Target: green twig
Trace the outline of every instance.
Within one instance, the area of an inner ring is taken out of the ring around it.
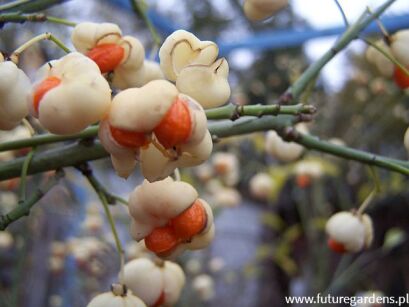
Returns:
[[[0,5],[0,11],[3,11],[11,9],[26,3],[30,2],[32,0],[16,0],[18,1],[14,1]]]
[[[298,115],[305,114],[307,115],[316,113],[316,107],[309,105],[294,105],[290,106],[268,105],[258,105],[238,106],[231,104],[222,107],[209,109],[205,110],[208,119],[236,119],[242,116],[256,116],[258,117],[266,115]],[[99,126],[91,126],[80,133],[66,136],[50,134],[37,135],[27,139],[24,139],[7,142],[0,144],[0,152],[48,144],[73,140],[79,140],[97,137]]]
[[[128,202],[124,199],[116,195],[114,195],[107,190],[98,180],[94,175],[91,168],[90,168],[88,164],[84,163],[77,167],[76,167],[87,179],[90,183],[94,190],[99,191],[104,194],[107,201],[110,205],[116,204],[116,202],[122,203],[123,204],[128,205]]]
[[[409,175],[409,162],[390,158],[359,150],[344,146],[336,145],[326,141],[321,140],[314,136],[296,132],[290,127],[299,120],[298,116],[284,115],[278,116],[265,116],[261,118],[241,118],[236,121],[220,121],[209,124],[209,130],[212,135],[219,138],[270,130],[277,130],[284,138],[298,143],[307,148],[319,151],[321,152],[375,166],[406,175]],[[95,160],[109,156],[100,143],[82,142],[79,144],[74,144],[40,153],[34,155],[27,174],[33,174],[55,169],[76,165],[89,161]],[[4,180],[19,176],[24,162],[24,158],[19,158],[8,162],[0,163],[0,180]]]
[[[4,14],[0,15],[0,23],[13,23],[36,22],[49,22],[57,24],[66,25],[66,26],[75,27],[76,23],[63,19],[51,16],[47,16],[47,15],[41,13],[37,14],[31,14],[11,13],[6,13],[8,14]]]
[[[162,39],[158,33],[156,29],[148,17],[146,13],[147,9],[143,7],[140,0],[130,0],[131,5],[136,14],[142,18],[149,30],[151,34],[153,40],[156,47],[158,47],[161,45]]]
[[[0,230],[5,230],[8,226],[10,224],[18,220],[24,216],[28,216],[30,213],[32,207],[50,190],[58,183],[59,179],[63,177],[65,173],[61,170],[58,170],[53,178],[51,178],[43,188],[39,188],[23,203],[17,206],[12,210],[8,213],[0,216]]]
[[[342,7],[342,6],[338,0],[334,0],[335,4],[337,5],[338,9],[340,12],[342,16],[344,23],[346,27],[349,27],[349,23],[345,12]]]
[[[29,13],[41,11],[46,9],[52,6],[64,3],[67,0],[18,0],[2,5],[4,6],[0,6],[0,12],[4,11],[11,12],[16,12],[16,11],[20,12]]]
[[[331,49],[326,52],[323,56],[311,65],[304,72],[290,88],[280,97],[280,103],[285,104],[292,104],[297,101],[308,85],[310,80],[318,75],[323,67],[336,56],[336,54],[346,47],[351,41],[357,38],[360,32],[368,26],[371,22],[377,18],[392,4],[397,0],[388,0],[382,5],[372,14],[368,14],[367,10],[362,14],[358,21],[351,25],[336,42]]]
[[[316,108],[311,105],[303,105],[301,104],[289,106],[282,106],[277,104],[271,105],[251,105],[243,106],[237,105],[229,104],[222,107],[211,109],[206,110],[206,114],[207,118],[211,120],[228,119],[235,120],[243,116],[254,116],[259,117],[267,115],[292,115],[309,114],[313,114],[316,112]]]
[[[409,76],[409,70],[402,64],[392,55],[387,52],[376,44],[365,38],[361,38],[365,43],[369,45],[375,49],[379,52],[394,64],[400,68],[405,74]]]
[[[99,183],[93,175],[92,170],[86,162],[80,166],[78,168],[87,179],[97,194],[102,204],[107,218],[110,225],[111,229],[119,256],[120,260],[120,267],[119,282],[124,285],[124,251],[121,243],[119,237],[115,224],[114,220],[110,212],[108,199],[107,198],[107,192],[103,186]]]
[[[69,48],[64,45],[64,43],[57,38],[52,34],[50,32],[46,32],[46,33],[41,34],[32,38],[28,41],[15,50],[10,56],[10,58],[13,62],[17,64],[19,59],[20,54],[33,45],[38,42],[45,40],[49,40],[55,43],[56,45],[67,53],[71,52]]]
[[[27,155],[25,158],[22,168],[20,178],[19,197],[19,201],[20,203],[24,203],[26,198],[26,188],[27,174],[29,166],[35,151],[35,148],[33,148]]]

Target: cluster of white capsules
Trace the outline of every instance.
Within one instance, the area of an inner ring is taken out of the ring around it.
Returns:
[[[29,113],[38,119],[43,128],[54,134],[67,135],[78,133],[93,124],[99,122],[99,139],[106,150],[110,153],[113,166],[119,176],[126,178],[130,175],[139,160],[142,174],[146,180],[131,193],[129,208],[132,219],[131,233],[137,241],[143,240],[147,248],[159,257],[172,258],[186,249],[198,249],[207,246],[214,237],[213,211],[190,184],[171,180],[168,176],[177,168],[194,166],[205,162],[210,156],[213,146],[204,108],[216,107],[226,103],[230,96],[228,77],[229,68],[226,59],[218,57],[218,46],[211,41],[201,41],[191,33],[180,30],[175,32],[166,39],[159,51],[160,64],[146,60],[144,47],[136,37],[122,35],[121,29],[115,23],[79,23],[74,29],[71,38],[76,50],[59,59],[51,61],[39,69],[32,85],[26,75],[12,62],[0,55],[0,129],[10,130],[17,126]],[[127,265],[125,271],[126,285],[113,285],[112,291],[98,296],[91,301],[88,306],[114,306],[126,304],[145,306],[173,305],[177,300],[185,281],[183,271],[175,264],[167,261],[159,263],[145,259],[137,259]],[[148,288],[144,282],[147,277],[153,282]],[[111,86],[119,91],[113,98]]]

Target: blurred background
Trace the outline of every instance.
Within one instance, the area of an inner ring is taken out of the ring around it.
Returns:
[[[285,306],[285,295],[313,295],[317,293],[354,296],[370,295],[405,296],[409,287],[409,194],[407,177],[379,170],[382,190],[367,211],[374,221],[375,241],[368,251],[351,255],[338,255],[328,249],[324,229],[326,220],[335,212],[358,207],[370,192],[374,184],[367,167],[361,164],[306,150],[295,161],[281,161],[267,151],[264,132],[250,135],[219,140],[210,161],[199,167],[182,170],[182,179],[193,184],[214,209],[217,235],[210,247],[200,252],[185,252],[178,260],[187,275],[187,282],[177,306]],[[0,234],[0,306],[49,307],[83,307],[94,295],[108,290],[118,271],[118,258],[109,227],[95,193],[76,170],[67,168],[67,175],[32,211],[29,217],[20,220]],[[290,0],[290,6],[265,22],[253,23],[244,18],[241,0],[148,0],[148,15],[163,39],[178,28],[188,29],[200,38],[217,42],[222,56],[226,57],[230,66],[231,102],[239,105],[272,103],[295,81],[311,62],[320,57],[345,29],[341,13],[333,0]],[[318,79],[313,81],[300,100],[318,107],[318,115],[306,126],[311,133],[323,139],[399,159],[408,159],[402,139],[409,122],[409,100],[390,78],[384,78],[365,58],[365,42],[356,40],[324,68]],[[71,0],[47,9],[45,13],[77,22],[88,21],[117,23],[125,33],[139,38],[152,58],[156,56],[151,35],[141,18],[134,14],[127,0]],[[0,29],[0,50],[10,52],[33,36],[49,30],[70,47],[70,28],[62,25],[35,23],[7,24]],[[96,175],[109,190],[127,199],[128,195],[142,179],[138,172],[125,182],[113,173],[109,159],[92,163]],[[22,67],[33,79],[35,70],[45,62],[63,55],[52,43],[44,42],[24,53],[21,61]],[[119,204],[111,208],[120,231],[128,261],[146,253],[144,247],[131,240],[128,230],[129,218],[126,207]],[[393,32],[402,28],[409,28],[409,1],[397,0],[382,18],[387,29]],[[0,213],[5,214],[17,205],[18,178],[0,182]],[[385,1],[369,1],[339,0],[351,24],[369,6],[374,9]],[[10,133],[1,133],[0,142],[29,136],[24,128],[20,127]],[[29,191],[45,180],[50,174],[30,176]],[[6,161],[28,153],[23,151],[2,153],[0,159]],[[372,41],[381,37],[378,27],[373,23],[368,34]]]

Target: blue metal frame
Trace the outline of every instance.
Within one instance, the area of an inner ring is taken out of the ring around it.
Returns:
[[[226,55],[235,49],[240,48],[252,49],[257,51],[277,49],[282,49],[300,46],[309,40],[317,38],[334,36],[339,35],[345,31],[345,26],[330,27],[332,28],[320,29],[308,28],[301,30],[288,29],[286,30],[273,30],[258,32],[253,35],[248,37],[244,37],[239,40],[229,42],[221,41],[217,41],[221,55]],[[175,24],[170,21],[153,10],[148,10],[148,17],[161,34],[165,36],[180,28]],[[388,31],[393,32],[405,28],[409,28],[409,14],[395,16],[384,16],[381,19]],[[132,9],[128,0],[108,0],[112,3],[124,9]],[[365,30],[363,34],[379,33],[379,29],[374,21]]]

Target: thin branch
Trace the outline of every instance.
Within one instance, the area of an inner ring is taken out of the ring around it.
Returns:
[[[120,267],[119,280],[120,284],[124,285],[124,267],[125,257],[124,250],[120,241],[118,233],[115,224],[114,220],[110,212],[109,206],[109,202],[106,195],[109,195],[106,190],[96,179],[93,175],[93,171],[87,163],[85,163],[77,167],[87,179],[97,194],[102,204],[107,218],[111,228],[120,260]]]
[[[236,119],[242,116],[256,116],[258,117],[266,115],[302,115],[300,114],[313,115],[316,111],[316,107],[309,105],[294,105],[290,106],[270,105],[255,105],[239,106],[231,104],[222,107],[209,109],[205,110],[207,118],[212,120],[215,119]],[[97,136],[99,127],[97,126],[91,126],[80,133],[66,136],[50,134],[37,135],[27,139],[23,139],[1,143],[0,146],[0,152],[48,144],[73,140],[79,140],[93,138]]]
[[[5,230],[12,222],[16,221],[24,216],[28,216],[30,213],[32,207],[50,190],[58,183],[59,179],[63,177],[65,173],[61,170],[58,170],[53,178],[51,178],[43,188],[39,188],[32,194],[30,198],[23,203],[15,207],[15,208],[5,215],[0,215],[0,230]]]
[[[144,8],[143,5],[140,0],[130,0],[131,5],[136,14],[141,17],[148,28],[150,32],[155,45],[155,47],[159,47],[161,45],[162,39],[161,37],[147,15],[146,10],[147,12],[147,8]]]
[[[27,155],[25,158],[22,168],[20,178],[19,197],[19,202],[23,204],[26,198],[26,185],[27,175],[28,169],[30,164],[36,148],[33,148]]]
[[[52,6],[56,5],[61,4],[67,1],[68,0],[34,0],[36,1],[30,0],[17,0],[6,4],[2,6],[0,6],[0,12],[4,11],[11,12],[11,11],[16,12],[32,13],[44,10]]]
[[[32,0],[16,0],[18,1],[14,1],[1,5],[0,6],[0,11],[8,10],[16,7],[29,2]]]
[[[298,132],[294,133],[294,129],[290,127],[299,121],[299,116],[283,115],[278,116],[265,116],[261,118],[242,118],[234,122],[229,120],[215,122],[208,125],[210,133],[217,138],[226,137],[270,130],[276,130],[286,139],[300,144],[309,149],[317,150],[321,152],[375,166],[406,175],[409,175],[409,162],[390,158],[359,150],[344,146],[336,145],[319,139],[315,136],[304,134]],[[109,156],[100,143],[84,142],[80,142],[80,144],[69,145],[65,147],[54,149],[40,153],[34,155],[29,169],[27,174],[32,174],[69,166],[78,165],[85,162],[95,160]],[[19,158],[8,162],[0,163],[0,180],[5,180],[19,176],[24,162],[24,158]]]
[[[336,54],[346,47],[352,40],[356,39],[361,31],[366,28],[369,24],[383,13],[392,4],[397,0],[388,0],[376,10],[373,14],[369,15],[367,10],[362,14],[358,21],[351,25],[330,49],[324,55],[311,65],[304,72],[290,88],[283,94],[279,100],[279,104],[294,104],[298,99],[308,85],[311,79],[315,78],[320,72],[324,66],[336,56]]]
[[[49,22],[57,24],[66,25],[66,26],[75,27],[76,25],[77,24],[68,20],[51,16],[48,16],[42,13],[34,14],[9,13],[5,14],[0,15],[0,24],[3,23],[13,23],[36,22]]]
[[[379,52],[394,64],[400,68],[405,74],[409,76],[409,70],[402,64],[392,55],[387,52],[382,48],[380,47],[375,43],[374,43],[368,39],[364,38],[361,38],[365,43],[369,45],[375,49]]]
[[[342,7],[342,6],[339,1],[340,0],[334,0],[334,1],[338,8],[342,16],[344,23],[346,27],[349,27],[349,23],[345,12]]]
[[[112,205],[116,204],[117,201],[123,204],[128,205],[128,202],[124,199],[109,192],[98,180],[94,175],[92,170],[88,164],[86,163],[82,163],[82,164],[76,167],[87,179],[90,183],[94,190],[103,193],[108,203],[108,204]]]
[[[282,106],[277,104],[271,105],[251,105],[243,106],[231,104],[222,107],[211,109],[206,110],[206,114],[208,119],[212,120],[227,119],[235,120],[243,116],[254,116],[259,117],[267,115],[288,115],[313,114],[316,112],[316,108],[311,105],[303,105],[301,104],[289,106]]]
[[[28,41],[15,50],[10,56],[10,58],[13,62],[17,64],[19,59],[20,54],[30,47],[36,43],[37,43],[44,40],[49,40],[56,44],[57,46],[67,53],[71,52],[69,48],[64,45],[64,43],[57,38],[51,33],[50,32],[46,32],[46,33],[41,34],[32,38]]]

